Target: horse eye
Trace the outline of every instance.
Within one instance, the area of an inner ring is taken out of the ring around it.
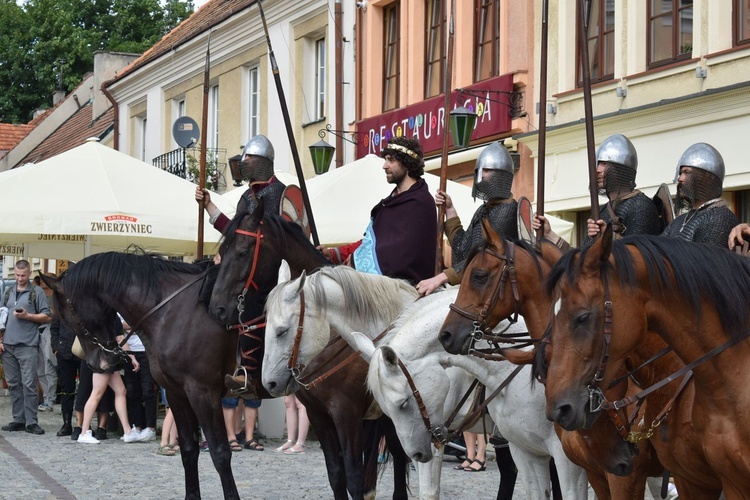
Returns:
[[[478,270],[473,273],[472,277],[474,282],[478,284],[482,284],[486,283],[489,275],[489,273],[483,270]]]
[[[288,329],[281,329],[279,330],[278,330],[276,335],[278,339],[279,338],[285,335],[288,331]]]
[[[590,319],[591,313],[587,312],[582,314],[578,316],[574,319],[576,327],[577,326],[579,326],[585,323]]]
[[[408,398],[402,402],[399,406],[400,411],[401,410],[405,410],[408,404],[409,400]]]

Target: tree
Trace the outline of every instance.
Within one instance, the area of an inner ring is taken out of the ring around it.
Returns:
[[[153,45],[194,11],[192,0],[54,0],[27,0],[21,7],[13,0],[0,0],[0,24],[3,28],[0,38],[0,122],[28,122],[34,110],[50,104],[50,97],[57,84],[66,92],[76,87],[87,73],[93,70],[93,53],[98,50],[134,53],[141,53]]]

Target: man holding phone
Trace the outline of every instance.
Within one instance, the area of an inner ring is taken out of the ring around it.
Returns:
[[[40,337],[38,325],[51,322],[51,313],[44,291],[29,281],[31,270],[30,263],[26,260],[18,260],[15,265],[16,284],[3,295],[1,305],[12,311],[8,316],[5,331],[0,333],[0,351],[11,398],[13,421],[2,427],[2,431],[17,431],[24,430],[28,433],[40,435],[45,433],[38,424],[37,364]]]

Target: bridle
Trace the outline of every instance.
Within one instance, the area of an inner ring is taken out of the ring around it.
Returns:
[[[510,375],[479,405],[475,404],[472,410],[454,430],[449,432],[449,428],[465,402],[478,385],[480,393],[484,394],[484,387],[475,379],[465,393],[446,422],[438,425],[432,425],[422,397],[404,362],[399,357],[398,365],[405,377],[420,412],[421,417],[426,429],[431,435],[431,442],[439,449],[447,443],[453,440],[478,420],[488,405],[518,374],[525,366],[519,364]]]
[[[477,314],[462,308],[454,303],[449,306],[452,311],[472,321],[473,329],[470,334],[471,342],[468,353],[475,356],[490,359],[500,360],[504,358],[492,354],[488,355],[475,348],[476,342],[486,340],[496,345],[500,343],[517,343],[515,338],[526,334],[506,334],[507,330],[518,321],[520,306],[520,296],[517,279],[517,274],[515,264],[515,251],[516,245],[512,242],[506,241],[506,254],[500,254],[490,249],[485,249],[484,254],[497,258],[503,262],[503,266],[494,283],[490,294]],[[509,280],[514,300],[514,312],[505,318],[509,323],[502,331],[495,333],[487,323],[487,317],[494,308],[498,301],[504,299],[505,285]],[[517,347],[523,347],[531,344],[535,341],[524,339],[525,344]]]

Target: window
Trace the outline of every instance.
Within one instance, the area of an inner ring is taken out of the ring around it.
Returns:
[[[399,59],[400,44],[399,33],[399,12],[400,6],[398,0],[384,8],[384,57],[383,62],[384,66],[383,75],[383,111],[394,109],[399,106]]]
[[[259,70],[257,66],[249,69],[249,112],[248,137],[252,137],[260,133],[260,103]]]
[[[147,161],[146,154],[147,132],[147,118],[144,116],[139,120],[141,129],[140,146],[139,151],[140,159],[145,162]]]
[[[426,0],[426,15],[425,66],[426,70],[425,75],[425,84],[424,97],[426,98],[435,96],[441,94],[444,90],[445,44],[446,20],[444,4],[443,0]]]
[[[734,18],[734,45],[750,44],[750,0],[734,0],[733,16]]]
[[[692,54],[693,20],[693,0],[649,0],[648,5],[649,26],[648,45],[649,49],[648,60],[649,67],[657,66],[691,58]]]
[[[207,148],[218,148],[219,140],[219,86],[215,85],[210,88],[209,101],[209,111],[207,137]]]
[[[325,117],[326,94],[326,48],[325,37],[315,41],[315,100],[316,98],[314,117],[316,119],[320,119]]]
[[[499,76],[500,60],[500,9],[499,0],[475,0],[475,48],[474,71],[474,81],[481,81],[492,77]]]
[[[588,30],[586,38],[588,46],[589,68],[590,77],[592,82],[608,80],[614,78],[614,35],[615,21],[614,0],[594,0],[591,4],[588,21]],[[578,86],[582,86],[583,80],[583,71],[579,44],[577,57],[578,77]],[[578,10],[577,25],[580,31],[581,14]]]
[[[185,100],[184,98],[180,100],[179,100],[177,104],[177,118],[185,116],[186,111],[186,107]]]

